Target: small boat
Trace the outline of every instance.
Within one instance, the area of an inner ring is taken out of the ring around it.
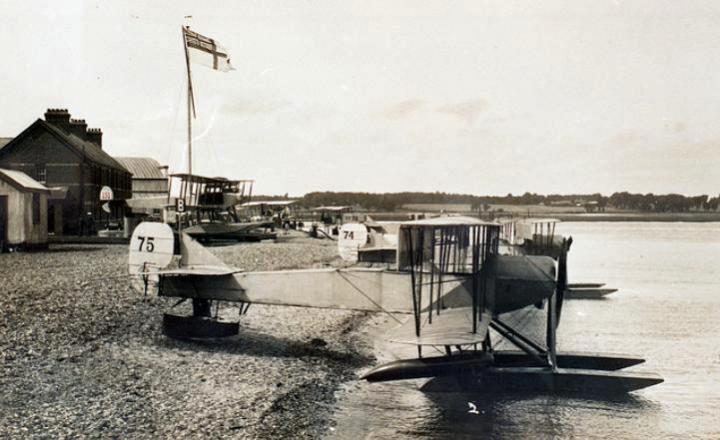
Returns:
[[[619,289],[609,288],[583,288],[571,287],[566,290],[565,297],[568,299],[602,299],[606,296],[617,291]]]
[[[571,283],[567,286],[570,288],[599,288],[603,287],[606,283]]]

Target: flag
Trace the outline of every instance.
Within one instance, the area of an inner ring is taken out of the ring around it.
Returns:
[[[183,33],[188,57],[191,62],[203,65],[213,69],[225,72],[235,69],[231,64],[228,52],[213,39],[204,36],[192,31],[188,27],[183,27]]]

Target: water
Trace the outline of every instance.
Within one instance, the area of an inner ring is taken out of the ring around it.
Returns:
[[[574,236],[574,243],[569,256],[570,282],[604,282],[621,290],[604,300],[574,300],[565,302],[559,333],[559,348],[563,350],[602,351],[634,354],[646,358],[646,363],[632,368],[637,371],[655,371],[665,378],[664,383],[619,398],[602,400],[540,395],[515,396],[459,393],[426,394],[417,390],[422,381],[371,384],[360,381],[348,384],[338,395],[337,425],[329,436],[335,438],[611,438],[615,439],[636,438],[720,438],[720,223],[657,223],[627,222],[575,223],[569,222],[558,225],[559,234]],[[408,355],[377,339],[376,350],[381,362]],[[468,414],[468,401],[478,406],[479,414]]]

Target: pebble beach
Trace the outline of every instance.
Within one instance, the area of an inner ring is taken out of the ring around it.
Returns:
[[[164,438],[175,437],[316,438],[332,431],[331,413],[336,390],[374,362],[372,343],[362,329],[368,321],[379,319],[359,312],[253,305],[241,319],[240,335],[231,338],[199,341],[177,341],[161,334],[162,313],[169,311],[175,299],[142,294],[132,288],[127,272],[127,248],[123,245],[56,245],[44,252],[0,254],[0,412],[0,437],[64,438],[69,437]],[[245,243],[207,248],[228,264],[248,271],[320,267],[340,264],[334,242],[294,236],[277,243]],[[237,317],[237,308],[229,305],[221,308],[221,316]],[[173,309],[173,313],[189,313],[190,307],[184,304]]]

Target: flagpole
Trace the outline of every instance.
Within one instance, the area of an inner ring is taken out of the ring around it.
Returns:
[[[187,26],[181,26],[182,39],[186,63],[187,81],[187,122],[188,144],[188,174],[192,174],[192,116],[196,116],[192,83],[192,78],[185,30]]]

